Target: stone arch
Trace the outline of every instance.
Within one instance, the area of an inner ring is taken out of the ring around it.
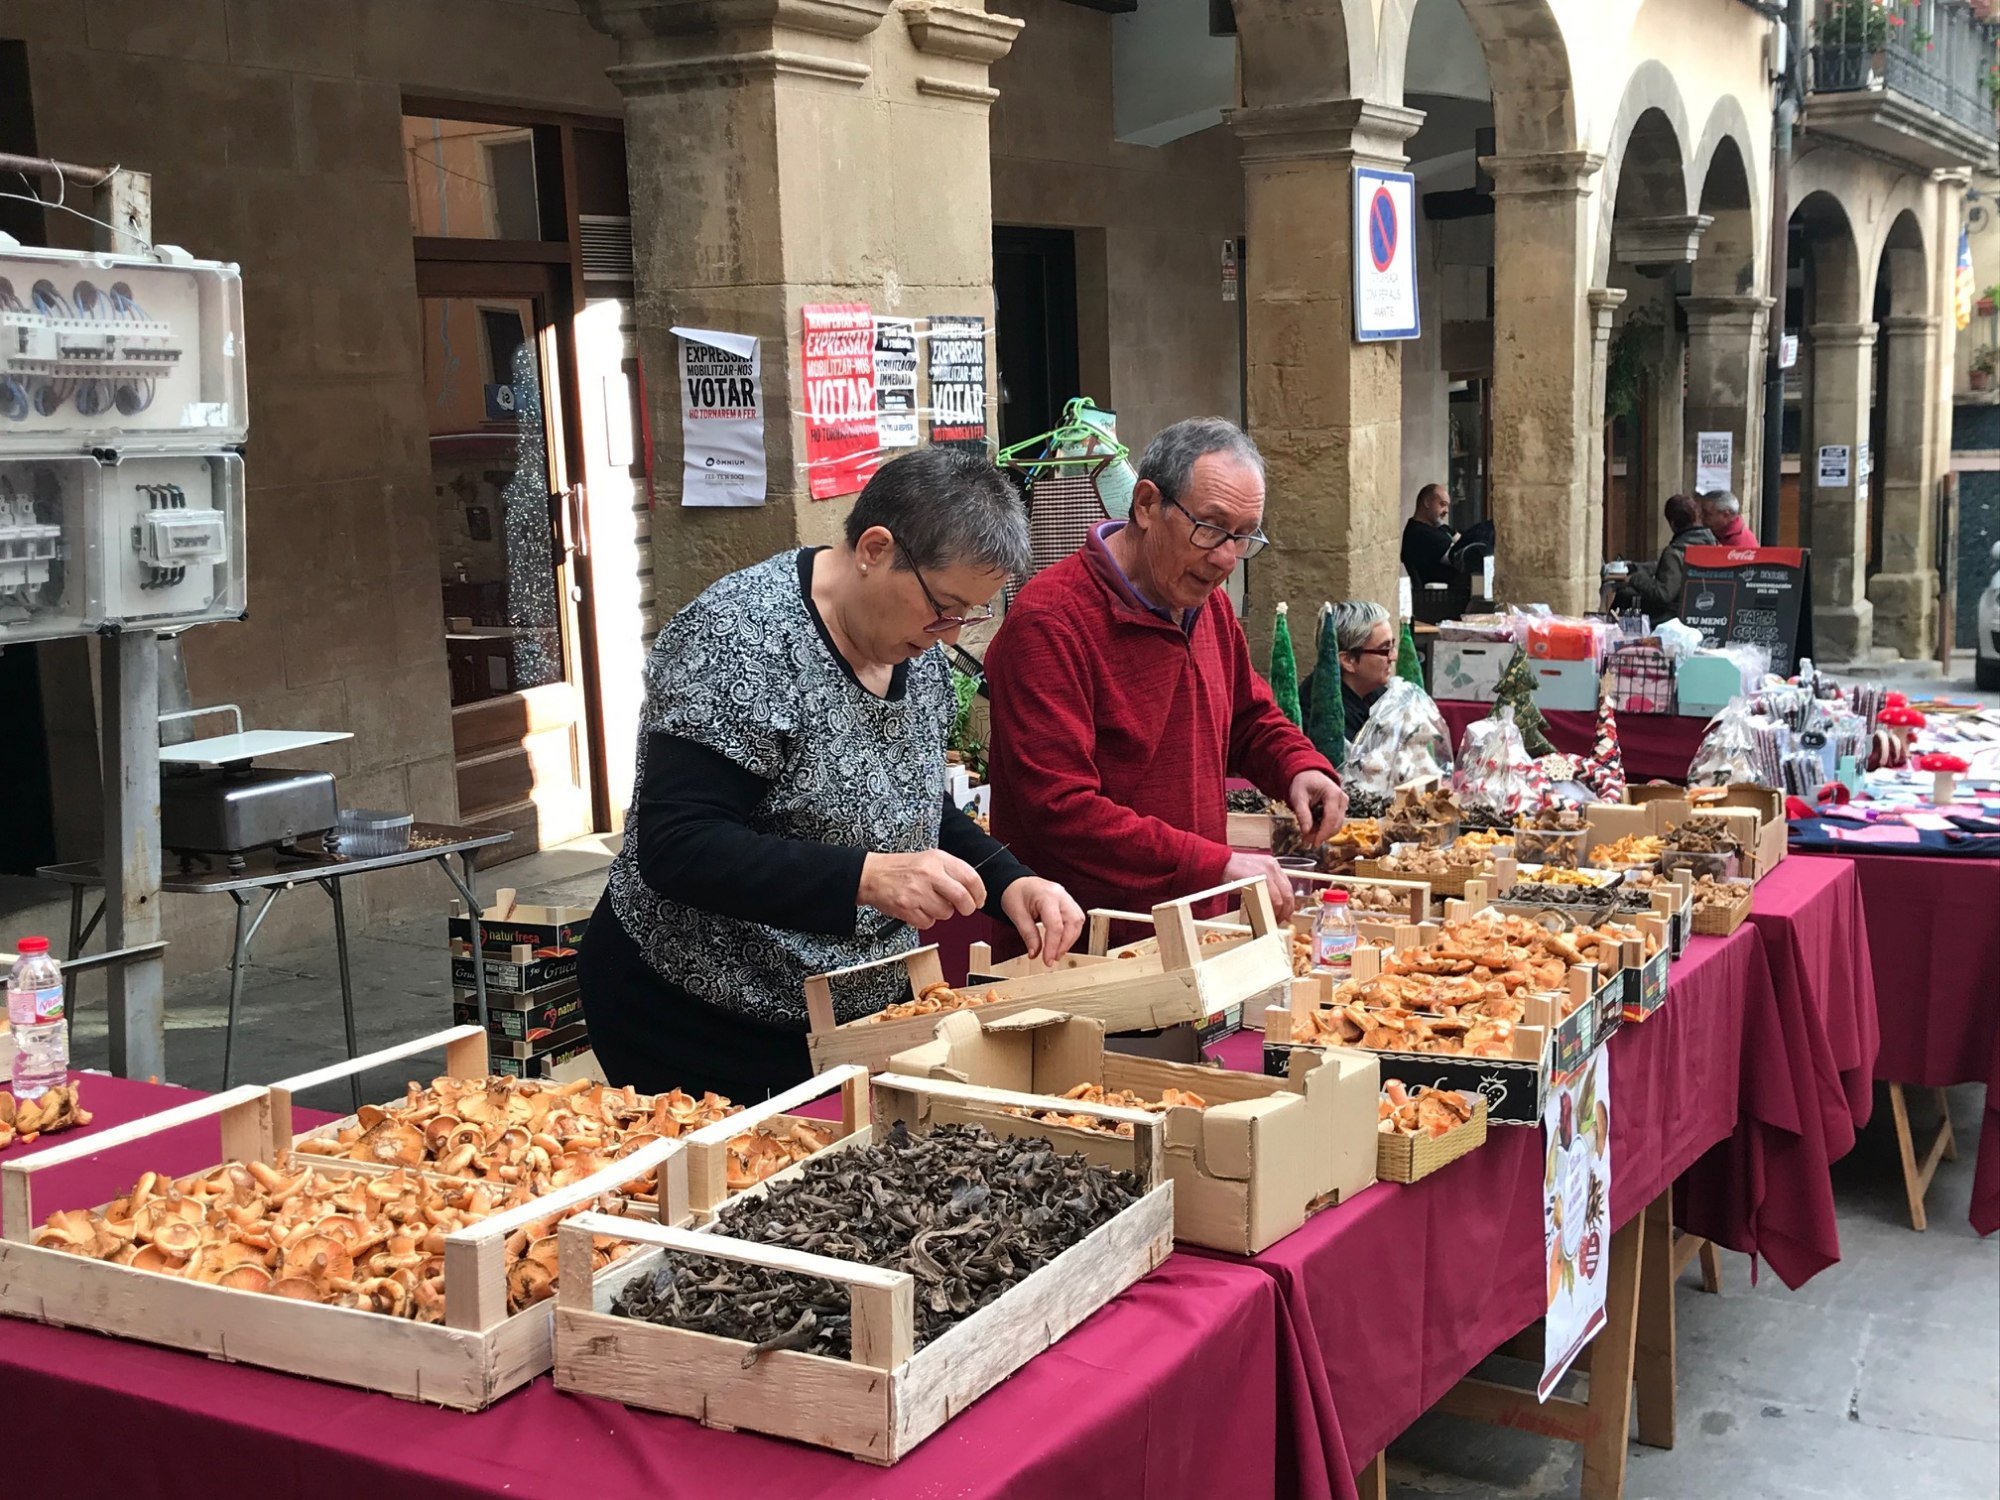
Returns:
[[[1888,306],[1884,310],[1888,316],[1925,316],[1931,312],[1930,262],[1919,215],[1912,207],[1905,207],[1894,216],[1877,258],[1876,274],[1869,285],[1886,289]]]
[[[1374,18],[1369,0],[1321,0],[1316,4],[1298,4],[1291,0],[1234,0],[1244,103],[1248,107],[1281,106],[1358,97],[1381,97],[1374,87],[1377,75]],[[1342,24],[1328,25],[1328,12],[1336,8]]]
[[[1602,180],[1605,211],[1598,216],[1593,284],[1604,285],[1609,277],[1614,221],[1619,218],[1687,216],[1693,196],[1687,143],[1692,139],[1682,96],[1670,69],[1650,58],[1633,69],[1608,141]]]
[[[1817,324],[1857,324],[1865,321],[1859,250],[1852,223],[1842,203],[1828,190],[1816,189],[1806,194],[1794,209],[1790,219],[1803,241],[1808,263],[1807,298],[1803,322],[1807,329]]]
[[[1480,41],[1492,88],[1497,153],[1507,155],[1571,151],[1578,146],[1576,102],[1567,44],[1550,0],[1458,0]],[[1384,99],[1402,100],[1410,27],[1418,0],[1383,0],[1377,57]]]
[[[1764,288],[1768,281],[1768,222],[1765,208],[1760,204],[1758,175],[1751,167],[1757,158],[1751,146],[1752,135],[1744,107],[1734,95],[1722,95],[1711,110],[1689,168],[1698,213],[1713,213],[1713,204],[1724,200],[1711,194],[1719,189],[1734,201],[1736,174],[1740,174],[1745,208],[1751,227],[1751,290]],[[1715,178],[1719,157],[1734,155],[1734,165],[1725,165],[1720,169],[1732,175],[1720,182]],[[1703,273],[1697,263],[1697,279]]]
[[[1748,165],[1736,139],[1724,135],[1708,157],[1700,180],[1697,212],[1712,219],[1702,239],[1693,269],[1693,292],[1700,297],[1756,295],[1762,288],[1758,278],[1758,250],[1763,237],[1754,207],[1754,191]]]

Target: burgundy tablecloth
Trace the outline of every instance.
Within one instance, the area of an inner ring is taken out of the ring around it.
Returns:
[[[1665,715],[1622,714],[1617,718],[1627,778],[1637,781],[1656,779],[1684,782],[1708,721],[1702,718]],[[1595,737],[1595,711],[1543,710],[1551,743],[1561,752],[1581,756],[1592,754]],[[1454,755],[1467,723],[1490,716],[1492,705],[1443,700],[1437,704],[1452,732]]]
[[[1858,877],[1872,966],[1881,1044],[1873,1076],[1906,1085],[1938,1088],[1971,1081],[1986,1083],[1984,1121],[1976,1164],[1970,1220],[1981,1235],[2000,1231],[2000,859],[1935,859],[1871,853],[1851,856],[1795,858],[1788,865],[1850,864]]]
[[[1542,1143],[1539,1129],[1493,1127],[1483,1148],[1410,1187],[1381,1184],[1326,1212],[1250,1261],[1276,1279],[1308,1360],[1326,1463],[1337,1473],[1363,1466],[1492,1351],[1541,1316],[1546,1307],[1541,1204]],[[1742,1086],[1739,1045],[1749,980],[1764,971],[1759,937],[1747,927],[1726,940],[1698,939],[1672,971],[1667,1005],[1645,1023],[1624,1027],[1611,1043],[1613,1225],[1625,1224],[1737,1124]],[[1260,1036],[1228,1038],[1216,1051],[1232,1067],[1254,1066]]]
[[[34,1392],[35,1420],[13,1424],[7,1443],[7,1472],[20,1488],[53,1489],[76,1476],[80,1441],[90,1443],[91,1492],[135,1499],[235,1492],[348,1500],[359,1494],[617,1500],[810,1497],[987,1496],[1183,1497],[1330,1495],[1301,1355],[1271,1279],[1246,1265],[1176,1255],[888,1471],[832,1453],[563,1394],[545,1377],[478,1414],[465,1414],[88,1333],[0,1319],[0,1367],[8,1390]],[[196,1124],[48,1172],[37,1184],[36,1213],[104,1202],[149,1168],[187,1172],[214,1158],[214,1125]],[[84,1075],[93,1131],[194,1097],[189,1091]]]

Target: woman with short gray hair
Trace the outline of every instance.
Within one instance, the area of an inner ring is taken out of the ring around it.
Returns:
[[[1371,601],[1343,601],[1332,606],[1339,662],[1346,737],[1351,742],[1357,737],[1393,674],[1396,651],[1394,629],[1386,607]]]
[[[1025,515],[1011,484],[979,453],[929,447],[884,464],[856,500],[839,546],[792,550],[719,580],[667,623],[648,656],[636,788],[623,846],[581,947],[581,997],[594,1051],[609,1080],[650,1092],[711,1089],[749,1103],[809,1076],[803,985],[808,976],[894,956],[915,946],[913,930],[980,909],[1012,923],[1030,951],[1053,963],[1080,934],[1083,913],[1059,885],[1035,877],[947,799],[943,755],[956,701],[943,649],[965,625],[991,618],[990,599],[1030,558]],[[899,965],[834,994],[840,1020],[853,1020],[908,992]]]

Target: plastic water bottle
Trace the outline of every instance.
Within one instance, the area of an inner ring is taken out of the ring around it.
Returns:
[[[1358,936],[1351,910],[1349,892],[1336,888],[1323,893],[1314,924],[1313,937],[1313,962],[1315,969],[1332,972],[1336,983],[1349,977]]]
[[[12,1091],[18,1100],[29,1100],[66,1081],[68,1061],[62,969],[50,953],[46,937],[32,936],[20,939],[17,958],[8,978],[8,1017],[17,1048],[12,1068]]]

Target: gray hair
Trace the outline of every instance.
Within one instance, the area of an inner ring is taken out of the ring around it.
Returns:
[[[959,447],[930,446],[902,455],[881,466],[862,491],[845,521],[845,536],[851,548],[871,526],[888,530],[901,547],[893,566],[935,569],[963,564],[1020,577],[1032,565],[1029,529],[1024,507],[1014,485],[980,452]]]
[[[1264,458],[1249,437],[1234,424],[1220,417],[1184,419],[1160,431],[1146,448],[1137,471],[1138,479],[1151,482],[1167,500],[1179,500],[1187,488],[1195,463],[1203,457],[1218,453],[1234,459],[1255,471],[1261,481],[1265,473]]]
[[[1338,651],[1352,652],[1363,648],[1375,627],[1389,622],[1389,611],[1382,605],[1372,601],[1342,601],[1331,606]]]
[[[1724,515],[1739,515],[1741,511],[1741,502],[1734,493],[1726,489],[1716,489],[1704,493],[1699,497],[1704,507]]]

